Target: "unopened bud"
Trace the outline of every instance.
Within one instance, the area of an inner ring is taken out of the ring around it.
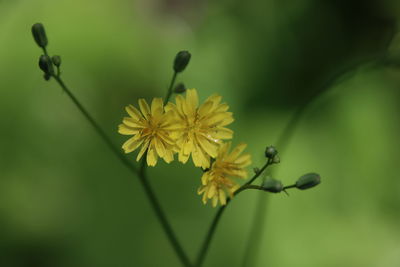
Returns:
[[[272,163],[276,164],[280,163],[280,157],[277,155],[276,154],[273,158]]]
[[[182,51],[178,52],[175,58],[173,67],[175,72],[177,73],[181,72],[185,69],[189,62],[191,57],[191,54],[187,51]]]
[[[50,57],[46,55],[41,55],[39,59],[39,66],[42,71],[46,74],[48,74],[50,75],[54,73],[52,63]]]
[[[51,58],[51,59],[54,65],[58,67],[60,67],[61,63],[61,57],[57,55],[56,55]]]
[[[314,173],[309,173],[302,176],[297,180],[296,184],[296,188],[303,190],[311,188],[319,184],[320,184],[321,180],[320,176],[318,174]]]
[[[33,25],[31,29],[33,37],[38,46],[44,48],[47,46],[48,42],[47,38],[43,24],[39,23],[37,23]]]
[[[265,156],[270,159],[273,159],[278,153],[278,152],[274,146],[268,146],[265,151]]]
[[[276,180],[272,178],[266,180],[265,181],[262,186],[264,190],[270,192],[274,193],[278,193],[282,191],[283,189],[283,185],[281,181]]]
[[[174,90],[175,93],[178,94],[184,93],[186,90],[186,88],[184,84],[182,83],[178,83],[180,84],[177,84]]]

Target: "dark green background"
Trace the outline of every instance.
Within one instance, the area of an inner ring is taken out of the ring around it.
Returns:
[[[121,145],[127,138],[117,133],[117,126],[125,114],[123,108],[128,103],[136,104],[139,97],[150,98],[164,96],[172,73],[172,62],[176,52],[185,48],[193,54],[187,70],[178,78],[189,87],[196,87],[202,100],[214,93],[221,94],[235,115],[233,143],[246,142],[253,157],[253,167],[260,167],[264,163],[263,153],[265,146],[276,143],[283,129],[297,109],[316,95],[321,96],[307,107],[287,147],[279,147],[282,163],[274,168],[274,177],[288,184],[310,170],[322,174],[322,185],[309,191],[290,191],[290,198],[283,194],[265,197],[267,213],[259,235],[261,242],[260,251],[244,266],[305,267],[395,267],[400,266],[400,243],[399,116],[400,75],[396,58],[400,53],[400,41],[396,29],[400,16],[400,4],[395,0],[358,1],[332,0],[265,1],[101,0],[0,0],[0,265],[13,267],[82,266],[180,266],[156,219],[136,178],[113,156],[54,81],[45,82],[37,65],[40,50],[32,40],[30,28],[33,23],[44,22],[49,38],[49,52],[63,56],[62,76],[71,89],[99,122],[116,144]],[[162,163],[149,170],[151,181],[181,241],[193,259],[216,209],[202,205],[196,193],[202,173],[190,163],[183,165],[175,162],[169,165]],[[238,196],[224,214],[204,266],[241,266],[259,192],[248,191]]]

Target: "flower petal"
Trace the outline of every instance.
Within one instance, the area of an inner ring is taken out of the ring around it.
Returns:
[[[118,127],[118,131],[120,134],[127,135],[134,135],[140,132],[139,131],[137,128],[131,127],[128,126],[124,124],[120,124]]]
[[[150,108],[146,101],[145,100],[145,99],[140,98],[138,102],[139,102],[140,109],[142,113],[146,120],[149,120],[150,116],[149,116],[151,113]]]

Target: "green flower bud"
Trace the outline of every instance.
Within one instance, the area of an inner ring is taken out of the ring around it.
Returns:
[[[303,190],[311,188],[319,184],[320,184],[321,180],[320,176],[318,174],[314,173],[309,173],[302,176],[297,180],[296,184],[296,188]]]
[[[272,163],[276,164],[280,163],[280,157],[277,155],[276,154],[273,158]]]
[[[268,146],[265,151],[265,156],[270,159],[273,159],[278,153],[278,152],[274,146]]]
[[[268,178],[270,179],[265,180],[262,186],[264,190],[270,192],[274,193],[278,193],[282,191],[283,189],[283,185],[281,181],[276,180],[272,178]]]
[[[50,57],[46,55],[41,55],[39,59],[39,66],[42,71],[46,74],[52,75],[54,72],[52,63]]]
[[[187,51],[182,51],[178,52],[175,58],[173,67],[175,72],[178,73],[182,72],[185,69],[189,62],[191,57],[191,54]]]
[[[51,58],[52,62],[55,66],[60,67],[61,63],[61,57],[57,55],[56,55]]]
[[[180,94],[185,92],[186,90],[186,88],[184,84],[182,83],[178,83],[180,84],[177,84],[174,90],[175,93]]]
[[[43,24],[39,23],[37,23],[33,25],[31,29],[33,37],[38,46],[44,48],[47,46],[48,42],[47,38]]]

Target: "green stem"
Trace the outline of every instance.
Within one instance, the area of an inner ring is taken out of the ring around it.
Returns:
[[[178,73],[176,72],[175,71],[171,80],[170,85],[168,89],[167,94],[164,100],[164,104],[165,106],[168,102],[173,92],[173,89],[177,76]]]
[[[131,164],[131,163],[116,147],[98,124],[89,113],[83,106],[70,90],[67,87],[60,77],[58,76],[53,75],[53,77],[61,87],[63,90],[73,102],[75,105],[83,115],[101,138],[109,148],[121,162],[136,174],[137,170],[135,166]]]
[[[139,170],[120,152],[108,137],[103,130],[68,88],[59,76],[53,75],[52,77],[56,80],[63,90],[70,98],[79,110],[84,116],[97,133],[102,139],[119,160],[135,174],[139,176],[139,180],[141,183],[148,198],[152,208],[161,224],[163,229],[175,251],[183,266],[188,267],[192,266],[185,252],[179,242],[170,224],[167,219],[163,210],[160,204],[155,195],[153,190],[146,177],[145,166],[145,158],[143,158],[141,166]]]
[[[190,261],[187,256],[185,252],[179,242],[172,228],[167,219],[165,214],[162,209],[160,204],[154,193],[150,184],[147,178],[146,171],[146,157],[142,157],[141,166],[139,172],[139,178],[143,187],[156,215],[160,222],[168,238],[183,266],[187,266],[190,267],[191,265]]]
[[[216,213],[207,233],[207,234],[200,249],[194,266],[197,267],[201,267],[203,263],[213,237],[217,226],[224,211],[232,199],[229,196],[226,201],[226,205],[221,206]],[[271,165],[271,161],[270,158],[267,162],[252,178],[233,193],[234,196],[238,195],[241,192],[247,189],[253,189],[254,186],[250,184],[265,171],[267,167]]]

